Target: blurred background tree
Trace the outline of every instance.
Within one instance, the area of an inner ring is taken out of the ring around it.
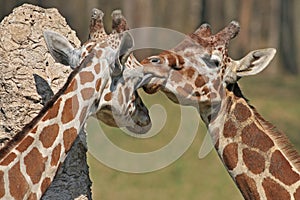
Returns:
[[[300,26],[295,19],[300,7],[300,2],[293,0],[269,0],[265,1],[255,0],[183,0],[179,1],[167,0],[128,0],[124,1],[120,0],[66,0],[62,1],[56,0],[47,1],[41,0],[6,0],[1,1],[0,14],[0,19],[11,12],[13,8],[26,2],[45,7],[54,7],[58,8],[62,15],[66,17],[70,26],[76,30],[81,41],[85,41],[87,36],[89,20],[91,9],[95,7],[102,9],[106,14],[105,18],[106,24],[110,23],[110,14],[113,9],[121,9],[128,20],[131,28],[150,26],[169,28],[186,34],[194,31],[198,26],[204,22],[210,23],[215,31],[220,29],[233,20],[239,21],[241,26],[241,31],[237,39],[233,41],[230,49],[232,58],[237,58],[242,56],[252,49],[270,47],[274,47],[278,49],[278,53],[274,66],[268,69],[269,74],[280,73],[282,72],[294,74],[298,73],[298,65],[300,61],[297,50],[300,45],[300,39],[297,32],[300,32]],[[107,27],[108,31],[111,28]]]

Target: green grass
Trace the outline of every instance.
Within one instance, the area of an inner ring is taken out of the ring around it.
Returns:
[[[183,156],[171,165],[158,171],[141,174],[135,174],[120,172],[107,167],[93,157],[89,153],[88,160],[90,167],[90,173],[93,183],[92,191],[94,200],[111,200],[117,199],[132,200],[172,199],[177,200],[187,199],[191,200],[198,199],[213,200],[224,199],[237,200],[242,198],[238,190],[223,166],[214,149],[208,156],[203,159],[198,159],[198,152],[206,131],[202,122],[193,143]],[[250,100],[250,101],[265,118],[286,133],[298,150],[300,149],[300,134],[299,136],[300,125],[299,121],[300,111],[300,77],[265,77],[259,74],[259,76],[243,79],[240,84],[244,93]],[[167,122],[159,134],[149,139],[138,139],[128,136],[118,129],[101,126],[109,139],[118,146],[129,151],[140,152],[146,152],[161,148],[170,142],[175,135],[180,121],[180,107],[171,102],[163,94],[158,94],[149,96],[144,94],[142,96],[148,107],[154,104],[159,104],[164,107],[167,113]],[[201,120],[197,116],[189,120]],[[192,130],[187,129],[186,134],[190,134]]]

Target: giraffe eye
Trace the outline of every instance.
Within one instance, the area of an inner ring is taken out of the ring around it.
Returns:
[[[204,59],[204,63],[205,62],[207,67],[213,69],[219,67],[220,63],[220,61],[216,59]]]
[[[156,64],[160,64],[161,62],[161,60],[159,58],[155,57],[154,58],[150,58],[149,62],[150,61],[152,63]]]
[[[216,59],[213,59],[212,62],[217,66],[221,65],[220,64],[220,61]]]
[[[217,54],[213,54],[210,59],[210,61],[214,66],[219,67],[220,66],[222,57],[221,57]]]

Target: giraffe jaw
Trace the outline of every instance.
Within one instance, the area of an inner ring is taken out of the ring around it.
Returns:
[[[113,108],[106,108],[96,113],[96,118],[100,119],[102,122],[109,126],[116,127],[124,127],[130,131],[137,134],[142,134],[146,133],[151,129],[152,125],[150,117],[148,113],[148,111],[141,111],[145,113],[145,114],[141,116],[138,115],[140,114],[134,114],[131,119],[123,121],[124,119],[117,117],[116,115],[114,116],[112,111],[110,110]]]
[[[138,134],[144,134],[148,132],[151,128],[152,127],[152,123],[150,121],[150,123],[144,126],[138,125],[140,124],[136,124],[133,126],[128,126],[125,128],[132,132]]]
[[[144,79],[142,86],[144,91],[148,94],[153,94],[157,92],[161,89],[164,84],[164,81],[158,79],[160,81],[157,81],[157,76],[155,80],[151,79],[153,78],[153,75],[149,74],[147,78]]]

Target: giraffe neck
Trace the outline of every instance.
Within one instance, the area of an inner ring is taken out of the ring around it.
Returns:
[[[99,66],[90,66],[92,59],[86,59],[82,64],[71,73],[66,84],[52,99],[32,122],[23,129],[17,136],[13,142],[9,143],[9,147],[0,151],[0,198],[7,199],[39,199],[48,187],[53,179],[60,165],[64,160],[68,151],[71,147],[90,112],[93,108],[96,99],[98,99],[97,94],[101,94],[102,85],[106,85],[103,80],[95,78],[104,76],[99,74],[109,70],[101,70]],[[87,56],[92,58],[93,54]]]
[[[216,117],[211,123],[207,124],[220,158],[223,162],[245,199],[273,199],[274,195],[278,199],[300,199],[300,164],[299,166],[300,157],[297,152],[293,149],[291,144],[283,133],[277,131],[274,126],[267,122],[258,114],[254,108],[250,106],[245,98],[236,96],[233,92],[227,91],[227,94]]]

